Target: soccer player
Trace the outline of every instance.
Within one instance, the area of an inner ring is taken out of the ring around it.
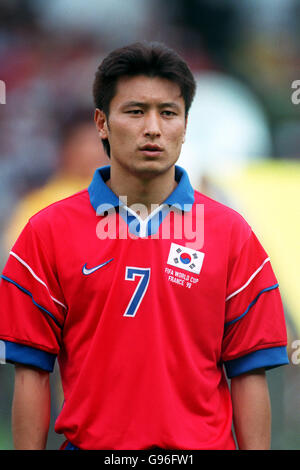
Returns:
[[[97,169],[88,189],[53,204],[32,216],[11,251],[1,279],[0,338],[3,342],[6,362],[16,363],[16,371],[12,414],[14,444],[16,449],[45,449],[49,425],[49,375],[58,359],[64,394],[64,404],[55,424],[55,431],[65,436],[64,449],[150,449],[154,447],[169,449],[269,449],[271,410],[265,370],[288,363],[285,320],[278,285],[267,254],[246,221],[232,209],[192,189],[186,171],[176,165],[185,136],[189,110],[195,93],[195,81],[186,63],[173,51],[158,43],[138,43],[113,51],[103,60],[96,73],[93,89],[96,127],[110,160],[110,165]],[[233,422],[237,441],[237,445],[232,432]]]

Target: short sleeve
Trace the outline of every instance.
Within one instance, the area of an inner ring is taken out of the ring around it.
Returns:
[[[250,230],[249,235],[231,264],[228,276],[225,317],[224,334],[222,346],[222,358],[228,378],[260,368],[268,369],[282,365],[288,364],[286,327],[283,306],[279,289],[279,285],[273,270],[269,257],[254,233]]]
[[[10,252],[9,257],[2,273],[0,283],[0,338],[5,354],[5,362],[28,364],[49,371],[53,370],[56,357],[60,349],[63,324],[67,309],[55,270],[55,264],[49,255],[51,248],[37,234],[29,221]]]

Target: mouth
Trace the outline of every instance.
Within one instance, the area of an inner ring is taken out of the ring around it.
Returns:
[[[158,145],[152,144],[147,144],[143,146],[138,149],[145,155],[150,156],[156,156],[160,155],[163,151],[163,148]]]

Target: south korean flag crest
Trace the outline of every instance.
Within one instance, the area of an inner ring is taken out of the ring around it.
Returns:
[[[204,257],[204,253],[192,249],[187,247],[172,243],[171,245],[167,263],[168,264],[196,274],[200,273],[202,266]]]

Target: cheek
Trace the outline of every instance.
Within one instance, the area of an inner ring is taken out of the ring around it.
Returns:
[[[123,123],[121,121],[121,123],[117,121],[118,122],[112,122],[110,126],[109,137],[110,142],[111,140],[111,145],[121,146],[123,147],[127,147],[132,145],[132,143],[136,141],[136,133],[132,128],[127,126]]]
[[[183,126],[177,126],[179,127],[173,130],[175,131],[171,133],[169,138],[170,144],[177,148],[178,147],[182,145],[184,139],[185,133],[185,129],[181,127]]]

